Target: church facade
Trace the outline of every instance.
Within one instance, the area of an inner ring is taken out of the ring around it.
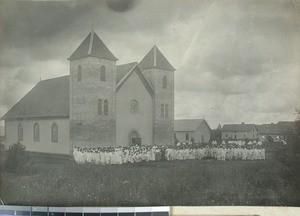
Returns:
[[[6,146],[10,145],[18,141],[24,144],[29,151],[65,154],[71,154],[75,146],[84,147],[124,146],[137,145],[169,145],[173,143],[174,121],[174,68],[155,45],[140,62],[134,62],[116,66],[117,59],[93,30],[68,59],[70,63],[70,75],[41,81],[5,114],[2,118],[5,122]]]

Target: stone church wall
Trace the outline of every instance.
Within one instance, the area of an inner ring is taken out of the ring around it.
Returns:
[[[91,57],[83,58],[71,61],[70,66],[70,138],[73,146],[92,146],[97,147],[112,146],[116,146],[116,110],[115,112],[116,96],[115,92],[116,86],[116,69],[115,62],[113,61]],[[100,68],[104,64],[106,71],[105,81],[100,81]],[[82,71],[82,81],[77,81],[77,71],[78,65],[81,65]],[[108,100],[108,115],[104,115],[103,104],[104,106],[104,100]],[[102,99],[102,114],[98,115],[98,100]]]
[[[174,129],[174,72],[155,68],[149,69],[143,71],[144,75],[149,79],[153,86],[155,90],[155,95],[154,108],[155,112],[154,117],[154,145],[168,145],[173,144],[174,139],[173,135]],[[164,107],[167,103],[168,107],[168,117],[161,117],[161,106],[163,103]],[[163,87],[163,76],[167,76],[167,87],[165,90]]]

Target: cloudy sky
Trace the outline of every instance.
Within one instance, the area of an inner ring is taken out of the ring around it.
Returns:
[[[294,0],[237,0],[233,1],[187,0],[158,0],[122,1],[114,0],[112,1],[74,1],[32,2],[0,1],[0,115],[2,116],[40,80],[69,74],[69,63],[67,59],[91,30],[93,16],[95,31],[119,60],[117,64],[140,61],[156,42],[158,47],[176,69],[175,76],[175,118],[206,118],[213,129],[220,123],[266,123],[295,119],[295,108],[300,105],[300,0]]]

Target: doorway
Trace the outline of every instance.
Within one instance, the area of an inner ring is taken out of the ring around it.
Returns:
[[[137,130],[131,130],[129,133],[129,146],[132,146],[136,145],[141,146],[141,139]]]

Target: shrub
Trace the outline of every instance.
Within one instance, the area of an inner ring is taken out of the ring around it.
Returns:
[[[23,170],[24,166],[25,166],[29,159],[27,154],[26,151],[26,147],[22,144],[18,142],[10,146],[8,150],[7,158],[5,163],[5,167],[7,171],[18,173]]]

